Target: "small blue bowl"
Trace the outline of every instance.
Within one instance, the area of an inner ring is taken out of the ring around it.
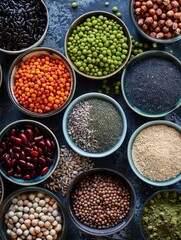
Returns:
[[[80,96],[70,103],[70,104],[66,110],[63,117],[62,128],[63,126],[63,133],[66,140],[70,147],[75,151],[81,155],[88,157],[97,158],[104,157],[109,155],[116,151],[122,144],[126,135],[127,129],[127,122],[126,117],[123,110],[119,104],[112,98],[104,94],[93,92],[91,93],[87,93]],[[122,131],[120,137],[118,141],[114,146],[107,150],[103,152],[97,152],[95,153],[87,152],[82,149],[75,144],[68,133],[68,130],[67,125],[69,116],[76,104],[82,101],[84,101],[90,99],[94,99],[100,99],[111,103],[119,112],[122,119]]]
[[[164,181],[155,181],[148,178],[142,175],[135,165],[132,158],[132,147],[135,140],[135,139],[142,130],[148,127],[155,125],[165,125],[173,128],[179,132],[180,132],[181,135],[181,127],[171,122],[162,120],[157,120],[149,122],[148,122],[140,126],[132,135],[129,141],[127,151],[128,159],[130,166],[135,174],[142,180],[147,183],[151,185],[162,187],[170,185],[175,183],[181,180],[181,173],[174,178]]]
[[[14,183],[20,185],[26,186],[30,186],[38,184],[44,181],[45,180],[52,174],[56,167],[58,163],[60,152],[59,144],[56,137],[50,129],[41,123],[33,120],[29,120],[27,119],[25,120],[18,120],[11,123],[4,128],[0,133],[0,144],[2,141],[4,136],[10,131],[14,128],[17,127],[28,125],[35,126],[43,130],[46,134],[48,136],[53,140],[55,144],[55,148],[53,157],[52,158],[53,160],[50,166],[49,165],[49,170],[43,175],[38,175],[37,177],[26,180],[25,180],[21,178],[16,178],[12,176],[8,176],[5,170],[2,165],[2,161],[0,161],[0,172],[5,178]]]

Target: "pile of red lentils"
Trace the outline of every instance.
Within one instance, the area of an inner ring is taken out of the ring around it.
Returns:
[[[69,96],[71,88],[71,84],[72,80],[69,71],[63,61],[59,59],[54,59],[47,55],[40,55],[31,57],[26,60],[21,62],[17,70],[14,75],[14,94],[20,105],[32,112],[41,114],[49,112],[57,109],[66,101]]]
[[[130,205],[130,195],[129,191],[123,182],[115,176],[109,174],[103,173],[97,173],[85,177],[79,184],[72,195],[72,201],[73,209],[77,218],[84,224],[92,228],[99,229],[103,229],[113,227],[119,223],[125,218],[129,211]]]

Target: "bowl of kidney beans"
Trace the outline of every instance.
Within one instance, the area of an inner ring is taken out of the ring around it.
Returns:
[[[23,0],[15,1],[7,0],[5,1],[0,1],[1,16],[0,17],[0,51],[10,55],[14,55],[19,54],[37,46],[41,44],[45,37],[47,32],[49,23],[49,19],[48,10],[46,5],[43,0],[30,0],[27,2]]]
[[[55,135],[53,133],[49,128],[39,122],[32,120],[25,119],[27,120],[18,120],[7,125],[0,133],[0,171],[2,175],[10,181],[16,184],[28,186],[38,184],[43,181],[49,177],[56,167],[59,159],[59,155],[60,151],[58,142]]]
[[[113,234],[125,228],[131,220],[134,214],[136,205],[136,195],[131,183],[120,173],[114,170],[103,168],[97,168],[90,170],[86,171],[75,178],[69,188],[67,196],[68,211],[71,218],[75,225],[82,231],[89,234],[96,236],[104,236]]]

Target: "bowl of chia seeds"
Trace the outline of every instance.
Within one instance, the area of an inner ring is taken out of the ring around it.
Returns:
[[[31,0],[27,2],[23,0],[17,1],[13,1],[13,5],[11,0],[1,1],[0,4],[1,14],[0,37],[1,41],[0,42],[0,51],[12,55],[19,54],[28,50],[41,44],[45,37],[47,32],[49,23],[49,19],[48,10],[44,1],[42,0]]]
[[[127,150],[128,160],[131,167],[134,173],[143,181],[151,185],[158,186],[162,187],[177,183],[181,180],[181,156],[180,152],[181,148],[181,127],[176,124],[169,121],[161,120],[157,120],[148,122],[140,126],[132,135],[129,141]]]
[[[2,203],[4,195],[4,186],[3,181],[1,175],[0,178],[0,205]]]
[[[112,98],[104,94],[91,92],[91,93],[83,94],[70,103],[64,114],[62,124],[64,137],[71,148],[78,153],[83,156],[96,158],[103,157],[109,155],[117,150],[122,144],[124,140],[126,134],[127,128],[127,123],[126,118],[124,112],[119,104]]]
[[[123,71],[122,75],[121,82],[122,93],[125,100],[129,107],[138,114],[146,117],[153,118],[163,117],[176,109],[181,106],[181,62],[177,58],[170,54],[164,51],[152,50],[140,54],[131,60]]]
[[[140,224],[139,222],[141,233],[145,240],[153,240],[151,239],[157,240],[172,239],[177,240],[181,239],[181,216],[180,212],[181,206],[181,189],[164,189],[166,190],[161,190],[154,193],[146,200],[141,210],[140,219]]]
[[[134,215],[136,204],[136,195],[131,183],[120,173],[114,170],[103,168],[94,168],[96,169],[89,170],[83,173],[76,177],[70,186],[68,191],[67,198],[68,208],[69,214],[74,224],[82,231],[91,235],[98,236],[104,236],[113,234],[120,231],[126,227],[129,223]]]
[[[129,59],[131,52],[132,45],[131,38],[129,31],[127,27],[123,21],[115,15],[105,11],[92,11],[82,15],[75,20],[71,25],[66,34],[65,41],[65,52],[68,59],[76,71],[81,75],[85,77],[93,80],[97,80],[106,79],[114,75],[123,69],[127,63]]]

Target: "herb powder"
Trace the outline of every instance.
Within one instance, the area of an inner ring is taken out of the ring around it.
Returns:
[[[165,125],[159,124],[148,127],[144,129],[138,134],[133,143],[132,150],[132,158],[135,165],[139,172],[144,176],[152,180],[157,181],[163,181],[168,180],[175,177],[181,173],[181,133],[172,127],[167,126]]]
[[[90,99],[80,102],[75,106],[69,116],[68,123],[68,132],[73,141],[77,146],[86,151],[94,153],[97,152],[102,152],[108,150],[115,145],[118,141],[121,135],[122,131],[122,118],[118,110],[114,106],[113,104],[107,101],[96,98],[90,98]]]
[[[125,93],[130,103],[135,107],[145,112],[153,114],[157,114],[169,111],[173,109],[181,98],[181,67],[167,59],[162,57],[156,57],[152,56],[152,57],[138,61],[132,66],[130,68],[126,77],[125,82]]]

